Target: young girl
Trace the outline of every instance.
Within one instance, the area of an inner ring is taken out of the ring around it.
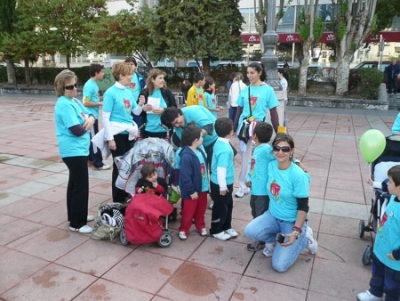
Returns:
[[[203,87],[205,91],[204,96],[205,94],[206,102],[206,106],[211,113],[212,113],[217,120],[218,117],[218,112],[222,111],[223,107],[222,106],[218,106],[217,103],[216,97],[214,93],[215,89],[215,85],[214,81],[212,77],[206,77],[205,79],[205,83]]]
[[[142,166],[141,172],[142,178],[140,178],[135,186],[135,191],[138,195],[138,193],[146,193],[160,195],[164,195],[168,189],[166,181],[162,178],[158,178],[157,173],[153,164],[151,163],[147,163]]]

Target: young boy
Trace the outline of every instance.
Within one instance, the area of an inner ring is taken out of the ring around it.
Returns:
[[[205,80],[204,89],[204,93],[206,101],[206,106],[216,119],[218,118],[218,112],[222,111],[223,107],[222,106],[218,106],[215,94],[214,93],[215,87],[215,83],[212,77],[206,77]]]
[[[188,90],[187,95],[186,106],[197,105],[201,106],[206,107],[205,98],[203,87],[203,86],[205,82],[205,78],[204,74],[200,73],[196,73],[194,76],[194,83],[192,87]]]
[[[139,179],[135,186],[135,193],[147,193],[159,195],[164,195],[168,188],[166,181],[162,178],[158,178],[156,170],[152,163],[146,163],[141,167],[141,172],[142,178]]]
[[[207,236],[207,231],[205,227],[205,219],[204,217],[207,205],[207,200],[208,182],[206,165],[206,155],[201,151],[200,157],[196,153],[203,142],[202,134],[200,128],[190,123],[183,131],[182,136],[182,141],[183,147],[180,153],[180,164],[181,168],[179,173],[182,204],[182,218],[178,236],[182,240],[186,240],[188,236],[188,232],[191,226],[193,219],[198,232],[202,236]]]
[[[215,130],[218,136],[218,138],[214,145],[213,153],[211,163],[211,180],[210,184],[211,190],[211,196],[214,202],[212,209],[212,216],[210,234],[213,237],[224,241],[232,238],[236,238],[239,234],[231,227],[233,204],[232,192],[235,174],[234,159],[234,153],[229,141],[229,140],[233,133],[233,123],[229,118],[223,117],[217,119],[215,123]]]
[[[250,190],[251,195],[250,200],[251,213],[254,218],[261,215],[268,210],[269,206],[268,188],[266,184],[268,179],[268,176],[266,168],[270,161],[274,160],[275,158],[272,152],[272,147],[267,143],[270,141],[273,131],[273,127],[268,123],[264,122],[260,122],[255,126],[253,138],[256,146],[250,159],[248,173],[246,176],[246,185]],[[247,250],[254,252],[260,248],[260,242],[255,242],[247,245]]]
[[[383,300],[383,293],[386,301],[398,301],[400,294],[400,165],[396,165],[389,169],[388,174],[389,181],[388,184],[388,192],[392,195],[378,226],[376,237],[373,249],[372,270],[372,277],[370,281],[370,289],[357,295],[359,301],[374,301]]]

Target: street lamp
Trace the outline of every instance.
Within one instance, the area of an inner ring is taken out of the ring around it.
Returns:
[[[267,6],[267,30],[262,37],[265,49],[265,52],[262,57],[261,60],[264,65],[267,76],[267,83],[276,91],[281,91],[282,89],[279,79],[277,68],[278,58],[275,53],[275,48],[277,44],[279,37],[275,30],[275,0],[264,0],[268,3]]]

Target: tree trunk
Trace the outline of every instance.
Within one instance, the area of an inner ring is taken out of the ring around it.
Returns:
[[[70,69],[70,56],[68,53],[66,56],[66,61],[67,69]]]
[[[12,59],[8,57],[7,56],[5,60],[6,64],[7,72],[8,83],[14,85],[12,86],[17,86],[17,84],[15,72],[14,63]]]
[[[298,95],[301,96],[306,96],[307,84],[307,80],[308,68],[310,57],[309,51],[311,47],[312,43],[312,39],[308,39],[307,41],[303,43],[303,59],[300,68],[299,76],[299,80]]]
[[[209,58],[205,58],[203,59],[202,60],[203,69],[202,71],[205,76],[209,76],[210,74],[210,60]]]
[[[31,70],[29,64],[29,59],[25,58],[24,61],[25,68],[24,66],[25,72],[25,77],[26,83],[28,87],[32,85],[31,78]]]
[[[336,75],[337,74],[336,92],[335,94],[342,97],[347,96],[348,92],[349,79],[350,59],[351,55],[346,55],[342,56],[337,56],[337,62],[338,62]]]

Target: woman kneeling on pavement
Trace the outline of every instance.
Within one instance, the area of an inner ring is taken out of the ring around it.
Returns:
[[[307,226],[306,218],[309,207],[308,203],[310,176],[293,162],[294,148],[294,142],[291,136],[287,134],[277,134],[273,142],[273,152],[276,160],[271,161],[268,165],[268,180],[267,184],[270,201],[269,210],[249,223],[244,230],[245,235],[250,239],[261,242],[265,242],[265,247],[262,253],[267,257],[272,257],[272,267],[279,272],[284,272],[292,266],[301,252],[307,247],[311,254],[315,254],[318,247],[318,243],[314,240],[311,228]],[[282,241],[278,242],[279,234],[283,235],[281,237]]]

